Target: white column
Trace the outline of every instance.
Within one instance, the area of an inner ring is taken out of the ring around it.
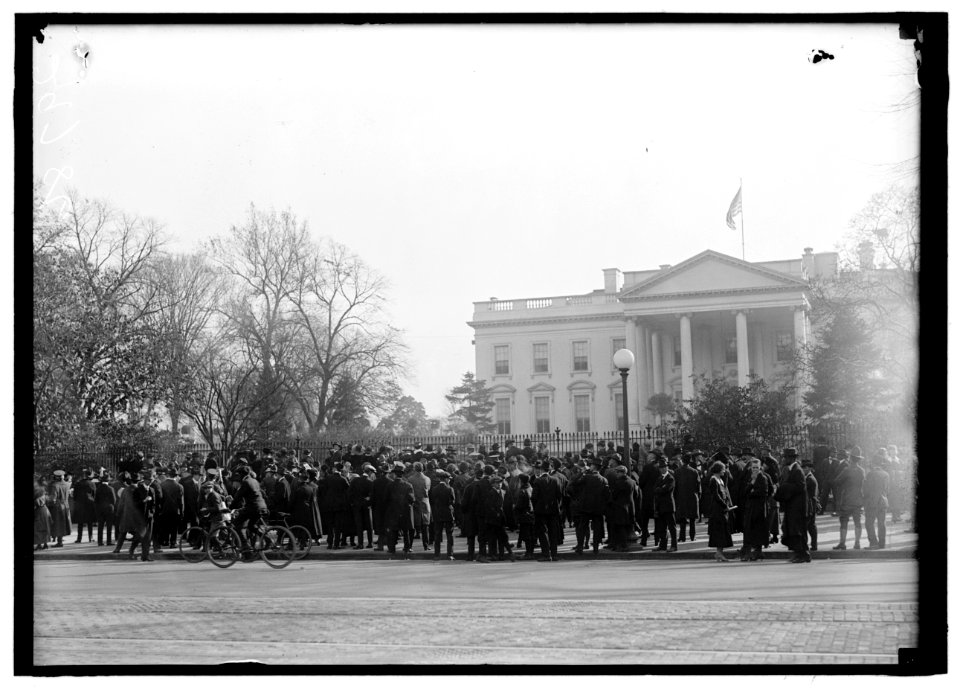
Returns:
[[[635,370],[636,376],[636,394],[638,401],[638,408],[641,422],[645,417],[646,412],[644,411],[649,397],[647,393],[648,387],[648,372],[646,366],[646,341],[645,334],[646,328],[637,319],[635,328],[637,343]]]
[[[680,318],[681,362],[682,396],[685,401],[693,398],[693,385],[692,374],[693,370],[692,353],[691,322],[691,318],[690,314],[683,314]]]
[[[633,318],[627,318],[625,325],[626,333],[626,348],[630,350],[635,356],[635,362],[633,370],[630,371],[630,376],[635,380],[631,381],[628,377],[628,391],[627,389],[630,423],[634,425],[639,424],[640,417],[639,416],[641,407],[639,397],[639,393],[635,382],[639,377],[639,359],[637,356],[637,333],[636,324]],[[629,385],[632,381],[634,385]]]
[[[663,393],[663,369],[660,332],[654,331],[651,336],[652,354],[652,364],[653,394]]]
[[[806,312],[803,307],[797,307],[794,311],[794,343],[796,351],[803,352],[807,341],[807,333]],[[802,377],[798,377],[796,389],[796,408],[801,410],[803,402],[803,396],[806,391]]]
[[[736,334],[737,356],[738,378],[738,385],[742,387],[748,385],[749,381],[749,377],[748,336],[748,332],[746,314],[743,310],[736,312]]]
[[[754,370],[758,377],[764,378],[765,374],[764,358],[763,335],[760,323],[754,323],[751,329],[752,341],[750,346],[754,359]]]
[[[651,326],[645,326],[645,351],[646,359],[645,363],[646,379],[646,394],[642,401],[645,407],[649,399],[655,393],[654,386],[654,364],[652,340],[653,332]]]

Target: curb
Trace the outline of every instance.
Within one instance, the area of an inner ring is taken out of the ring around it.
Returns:
[[[601,552],[596,556],[589,554],[560,553],[559,561],[581,562],[665,560],[702,561],[713,561],[715,550],[666,552],[645,550],[622,553]],[[864,561],[917,559],[916,549],[890,549],[879,551],[823,551],[811,552],[813,561],[846,560],[857,560]],[[34,562],[53,561],[130,561],[127,555],[108,552],[84,554],[65,552],[34,554]],[[359,561],[399,561],[396,556],[392,559],[387,552],[376,552],[349,554],[334,554],[314,550],[302,561],[348,562]],[[794,554],[786,549],[764,553],[764,560],[789,560]],[[185,562],[178,551],[166,551],[162,553],[152,555],[156,560]],[[409,561],[434,561],[432,552],[415,552],[411,551]],[[737,562],[734,549],[727,549],[726,554],[732,561]],[[455,561],[466,562],[466,556],[463,552],[455,554]],[[530,562],[523,559],[522,555],[517,558],[517,562]]]

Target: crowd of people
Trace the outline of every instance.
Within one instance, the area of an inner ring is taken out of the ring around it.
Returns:
[[[705,536],[718,562],[730,561],[723,550],[733,547],[733,534],[742,533],[739,560],[761,560],[765,549],[778,542],[793,551],[792,563],[809,562],[818,545],[816,517],[829,507],[839,519],[840,540],[835,549],[846,549],[849,521],[855,526],[852,547],[859,550],[865,526],[869,549],[884,549],[887,511],[895,523],[909,509],[915,475],[892,446],[881,448],[867,462],[858,446],[847,446],[840,454],[819,438],[809,457],[800,458],[796,449],[719,447],[708,456],[689,435],[680,443],[633,444],[629,453],[611,443],[557,456],[529,440],[469,448],[463,457],[452,447],[417,446],[401,449],[333,445],[324,459],[286,450],[236,453],[222,466],[217,453],[191,453],[165,464],[139,452],[121,461],[114,476],[104,470],[83,469],[77,480],[61,469],[35,480],[35,549],[58,548],[76,530],[76,543],[94,539],[120,553],[129,535],[129,558],[140,548],[142,560],[150,560],[150,553],[177,546],[179,535],[192,525],[215,526],[225,511],[236,510],[239,531],[261,516],[303,526],[315,542],[331,549],[376,549],[406,559],[418,542],[437,559],[454,557],[454,532],[466,540],[466,559],[478,562],[517,558],[556,562],[567,526],[574,528],[576,557],[605,548],[623,553],[632,539],[670,553],[681,542]]]

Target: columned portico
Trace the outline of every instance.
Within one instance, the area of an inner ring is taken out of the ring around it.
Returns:
[[[737,363],[738,385],[742,387],[748,385],[749,379],[748,333],[746,311],[741,310],[736,312],[736,335]]]
[[[694,394],[693,379],[692,380],[693,368],[692,337],[691,332],[691,314],[685,313],[680,316],[681,360],[681,384],[682,396],[684,400],[692,399]]]

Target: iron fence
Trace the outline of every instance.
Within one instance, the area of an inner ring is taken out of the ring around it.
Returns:
[[[567,451],[575,455],[590,442],[598,449],[612,441],[617,448],[623,444],[623,433],[619,431],[597,432],[561,432],[530,434],[414,435],[379,435],[367,433],[357,438],[329,436],[318,440],[289,439],[287,443],[273,443],[269,445],[275,453],[282,448],[294,452],[302,458],[308,450],[316,461],[323,461],[336,443],[345,447],[359,443],[374,450],[386,445],[399,451],[419,445],[425,451],[452,448],[458,457],[465,457],[471,448],[489,451],[496,444],[503,450],[510,439],[520,446],[528,438],[535,449],[543,442],[549,455],[562,457]],[[75,474],[83,468],[100,469],[115,472],[120,461],[137,450],[160,461],[183,460],[187,453],[198,452],[203,458],[211,451],[216,452],[221,463],[226,459],[220,447],[203,444],[181,444],[136,446],[86,447],[37,452],[34,456],[34,472],[48,476],[54,469],[62,469]],[[832,423],[782,428],[777,450],[787,446],[797,447],[801,457],[808,455],[818,437],[824,437],[827,444],[840,450],[847,444],[859,445],[868,456],[882,446],[896,443],[901,449],[901,455],[910,454],[915,442],[912,432],[881,423]],[[658,441],[680,443],[684,431],[675,427],[658,427],[646,426],[632,428],[629,433],[630,442],[652,447]],[[261,443],[249,443],[233,450],[259,450],[267,446]],[[752,439],[743,444],[761,445],[763,439]],[[710,454],[715,447],[701,447]]]

